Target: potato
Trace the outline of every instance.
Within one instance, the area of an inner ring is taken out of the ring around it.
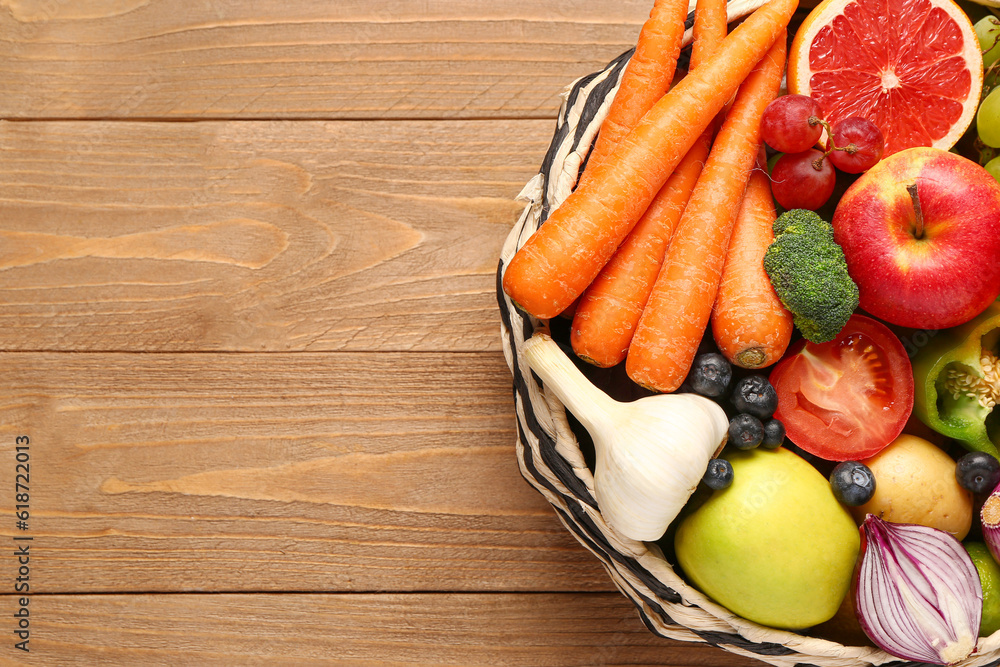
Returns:
[[[898,523],[912,523],[936,528],[950,533],[961,541],[971,529],[973,506],[972,495],[958,484],[955,473],[956,463],[951,457],[934,444],[920,437],[905,434],[900,436],[879,453],[862,462],[872,470],[876,483],[875,493],[868,503],[850,509],[855,521],[860,524],[868,512],[886,521]]]

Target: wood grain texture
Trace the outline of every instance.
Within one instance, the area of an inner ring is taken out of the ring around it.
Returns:
[[[485,3],[474,0],[404,0],[389,2],[350,0],[322,3],[305,0],[242,2],[211,0],[186,1],[182,12],[169,0],[1,0],[0,9],[0,118],[410,118],[555,117],[559,92],[572,80],[597,69],[633,45],[652,4],[646,0],[501,0]]]
[[[0,123],[0,350],[147,351],[321,351],[500,350],[494,279],[501,245],[523,207],[513,198],[537,170],[554,128],[550,121],[499,121],[418,122],[218,122],[194,123],[68,122]]]
[[[30,603],[32,628],[30,656],[18,655],[9,642],[0,647],[0,659],[20,659],[20,664],[41,665],[83,664],[132,665],[332,664],[357,666],[428,665],[502,666],[669,665],[676,667],[758,667],[763,664],[702,644],[676,642],[656,637],[642,625],[632,604],[619,594],[532,594],[220,595],[35,596]],[[2,617],[10,620],[16,604],[12,596],[4,596],[0,605]]]
[[[574,540],[517,470],[510,378],[500,352],[493,278],[501,245],[522,207],[513,198],[539,169],[564,87],[631,47],[652,0],[415,0],[385,1],[237,0],[0,0],[0,483],[13,490],[15,436],[31,437],[30,529],[16,536],[31,536],[31,655],[13,650],[13,624],[1,625],[0,664],[203,665],[257,664],[432,665],[645,665],[754,667],[757,663],[702,645],[671,642],[650,634],[595,559]],[[0,537],[14,545],[14,491],[0,495]],[[17,596],[0,594],[0,617],[12,622]]]
[[[164,591],[612,590],[603,568],[561,527],[550,506],[520,477],[514,453],[515,433],[509,374],[500,354],[351,353],[323,354],[54,354],[0,353],[0,461],[0,479],[14,488],[13,446],[17,434],[31,437],[31,533],[37,553],[32,589],[43,592]],[[0,494],[0,535],[14,535],[13,494]]]

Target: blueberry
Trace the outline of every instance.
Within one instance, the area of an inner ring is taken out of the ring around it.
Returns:
[[[742,413],[748,413],[764,420],[772,416],[777,407],[777,393],[766,377],[759,375],[751,375],[741,379],[736,385],[730,400],[736,410]]]
[[[854,507],[862,505],[870,500],[875,491],[876,482],[872,471],[862,463],[855,461],[846,461],[838,464],[830,474],[830,481],[834,495],[842,504]]]
[[[956,466],[956,477],[959,484],[965,489],[975,494],[987,494],[993,491],[1000,480],[1000,462],[993,456],[987,453],[975,451],[967,453],[958,459]]]
[[[775,449],[781,446],[784,442],[786,431],[782,422],[777,419],[769,419],[764,425],[764,434],[761,446],[767,449]]]
[[[756,447],[761,444],[764,436],[764,427],[761,421],[755,416],[745,413],[740,413],[733,418],[730,422],[728,433],[729,435],[728,441],[737,448],[743,450],[748,450]]]
[[[725,394],[732,377],[732,366],[723,355],[716,353],[706,353],[697,356],[694,360],[688,375],[687,380],[693,390],[697,393],[707,397],[719,397]]]
[[[710,460],[706,471],[703,477],[703,482],[710,488],[717,490],[724,489],[731,485],[734,475],[734,471],[730,462],[724,459],[716,458]]]

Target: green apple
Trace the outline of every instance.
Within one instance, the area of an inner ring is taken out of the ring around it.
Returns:
[[[849,589],[860,546],[859,530],[847,510],[836,501],[828,481],[805,460],[786,449],[761,450],[734,451],[725,455],[735,469],[733,485],[717,492],[680,523],[674,540],[677,560],[690,581],[712,599],[742,617],[764,625],[790,629],[807,628],[833,618]]]

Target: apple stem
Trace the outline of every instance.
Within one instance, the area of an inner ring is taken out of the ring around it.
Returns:
[[[917,239],[922,239],[924,235],[924,224],[920,202],[918,194],[917,183],[912,183],[906,186],[906,190],[910,196],[913,205],[915,216],[915,224],[914,237]]]

